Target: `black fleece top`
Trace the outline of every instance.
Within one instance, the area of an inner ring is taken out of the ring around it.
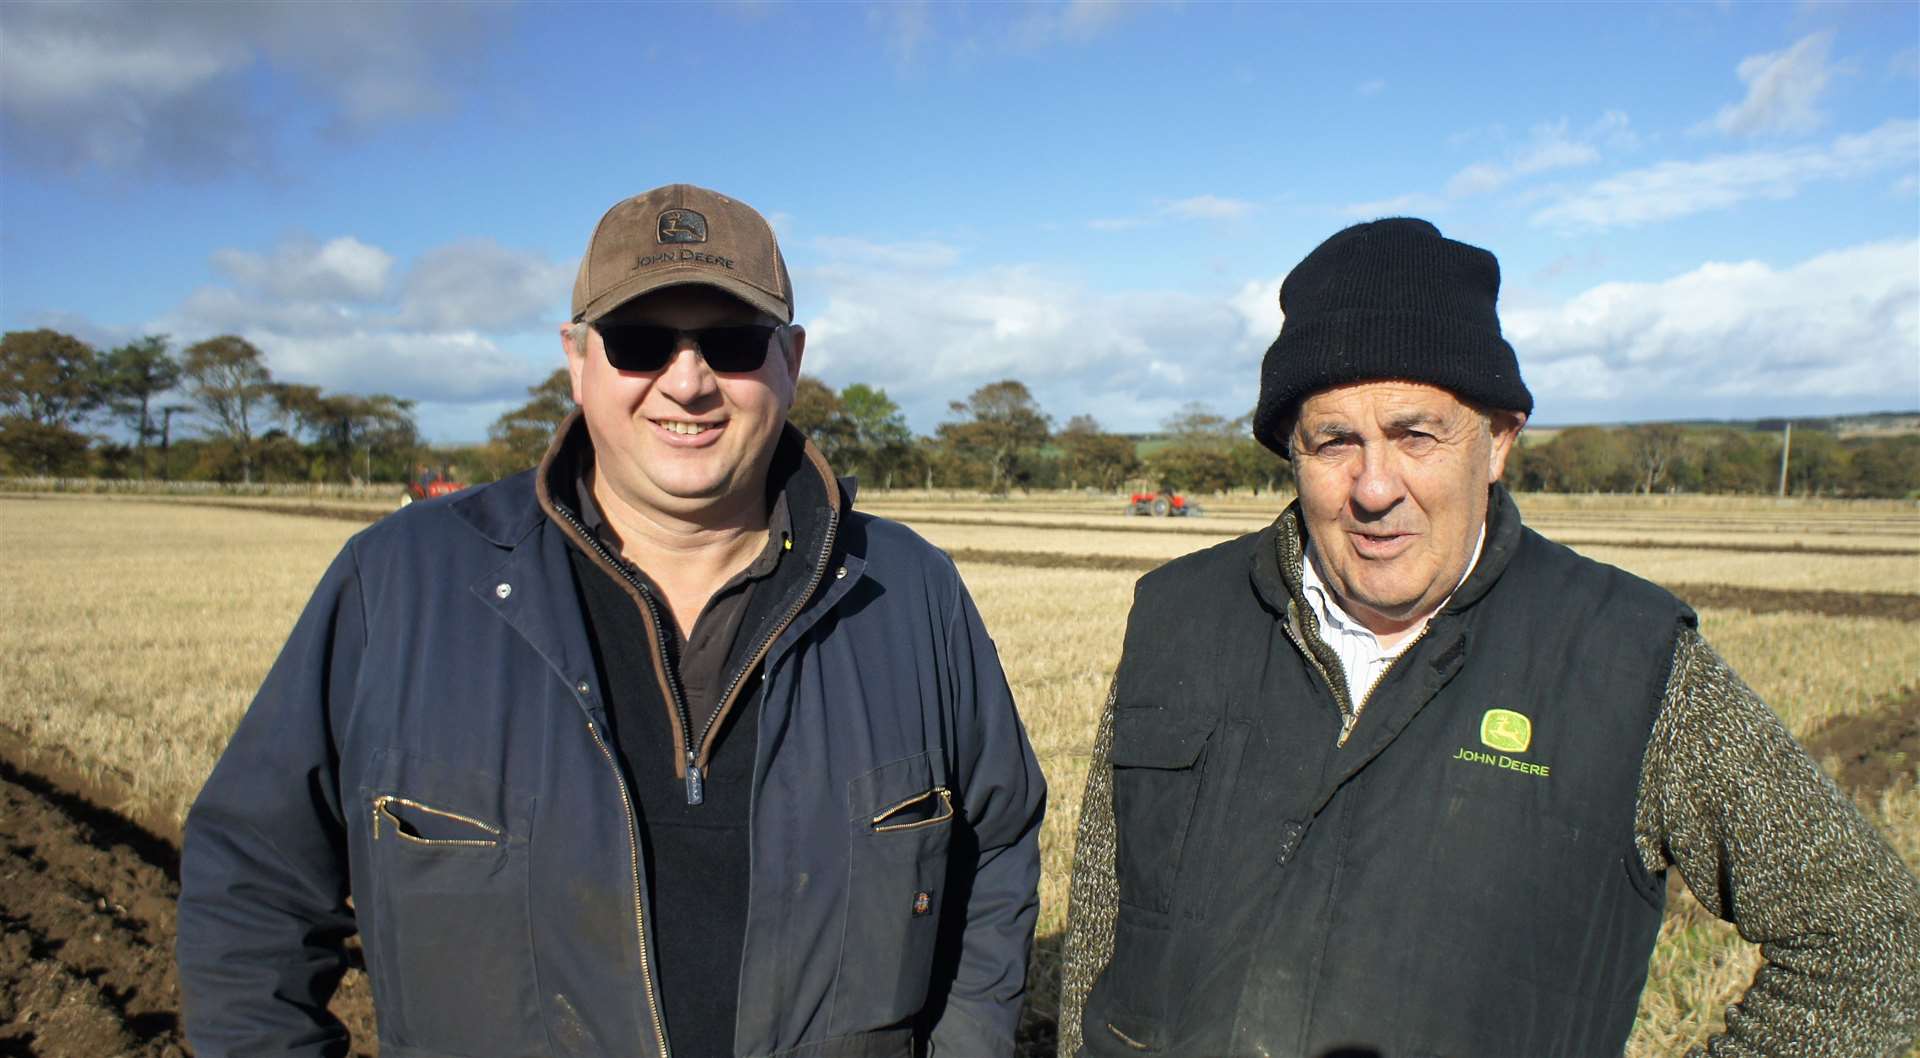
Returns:
[[[717,718],[698,805],[690,802],[674,705],[663,696],[642,598],[580,545],[570,555],[601,683],[606,691],[613,747],[631,790],[646,871],[648,937],[655,963],[660,1006],[675,1056],[715,1058],[732,1055],[750,881],[749,815],[760,701],[758,671],[744,672],[732,707]],[[688,638],[702,646],[686,657],[663,601],[658,606],[662,661],[683,686],[692,720],[686,739],[697,741],[735,673],[750,662],[764,631],[801,600],[809,583],[809,567],[785,554],[791,517],[785,486],[794,474],[810,472],[795,434],[783,438],[769,476],[769,506],[775,518],[767,551],[717,593]],[[549,477],[555,502],[570,509],[603,543],[604,522],[582,485],[590,452],[562,451]],[[630,564],[626,571],[659,598],[650,578]],[[682,681],[683,660],[698,670]]]

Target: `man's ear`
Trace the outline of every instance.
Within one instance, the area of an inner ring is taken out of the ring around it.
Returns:
[[[573,325],[569,323],[562,323],[559,328],[559,335],[571,380],[572,397],[576,405],[583,405],[583,391],[582,382],[586,359],[585,348],[577,348],[572,337]],[[582,346],[591,342],[590,329]]]
[[[1496,410],[1489,413],[1488,421],[1491,438],[1491,446],[1489,456],[1489,482],[1498,481],[1502,477],[1507,459],[1528,418],[1525,412]]]
[[[797,380],[800,373],[804,352],[806,333],[802,326],[794,324],[784,328],[786,336],[785,345],[787,374],[790,387],[797,386]]]

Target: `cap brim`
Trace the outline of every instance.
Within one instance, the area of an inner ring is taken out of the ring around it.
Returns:
[[[792,323],[792,309],[780,299],[752,284],[706,267],[667,267],[654,269],[615,285],[590,302],[576,318],[577,322],[592,323],[638,297],[660,290],[678,286],[701,285],[718,289],[786,323]]]

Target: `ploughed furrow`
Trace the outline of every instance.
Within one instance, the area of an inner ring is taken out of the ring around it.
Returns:
[[[1696,541],[1653,538],[1619,539],[1580,536],[1575,529],[1564,535],[1552,530],[1546,534],[1560,544],[1575,548],[1598,547],[1638,550],[1676,550],[1741,553],[1778,553],[1800,556],[1877,557],[1920,557],[1920,547],[1854,547],[1785,542],[1774,543],[1731,540]],[[1257,527],[1191,523],[1141,519],[1131,523],[1055,522],[897,513],[891,514],[906,524],[1053,531],[1078,535],[1093,533],[1205,536],[1223,541]],[[370,523],[391,512],[363,508],[235,502],[175,501],[186,505]],[[1103,556],[1076,556],[1098,560],[1085,566],[1063,561],[1050,568],[1108,569]],[[1715,529],[1724,535],[1739,530]],[[1901,523],[1901,529],[1911,528],[1911,523]],[[1805,524],[1794,528],[1804,532]]]
[[[1920,594],[1755,588],[1731,585],[1674,583],[1662,585],[1696,609],[1738,609],[1755,613],[1796,612],[1845,617],[1873,617],[1920,623]],[[1145,572],[1164,564],[1165,560],[1129,556],[1073,554],[957,548],[947,552],[955,562],[1038,568],[1133,572]]]
[[[1806,734],[1802,741],[1816,760],[1826,768],[1841,788],[1858,802],[1870,804],[1887,790],[1914,781],[1916,761],[1920,761],[1920,686],[1910,686],[1871,712],[1835,717],[1824,722]]]
[[[169,842],[41,777],[0,759],[0,964],[0,1054],[42,1058],[185,1058],[189,1054],[180,1020],[180,997],[173,963],[178,854]],[[371,1010],[364,976],[350,971],[334,1007],[356,1030],[357,1056],[372,1057]]]

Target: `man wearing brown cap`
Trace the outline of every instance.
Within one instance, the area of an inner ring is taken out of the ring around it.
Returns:
[[[1293,1058],[1532,1058],[1619,1055],[1627,1042],[1664,908],[1669,867],[1768,960],[1704,1053],[1720,1056],[1878,1056],[1902,1053],[1920,1026],[1920,904],[1913,874],[1699,635],[1693,613],[1664,590],[1530,532],[1497,478],[1533,403],[1495,313],[1499,268],[1489,252],[1446,239],[1428,222],[1401,218],[1354,226],[1329,238],[1292,271],[1280,290],[1285,325],[1266,355],[1255,435],[1292,464],[1300,498],[1267,529],[1174,562],[1141,579],[1083,802],[1063,977],[1062,1054]]]
[[[991,643],[950,560],[903,527],[852,511],[850,488],[786,419],[805,347],[785,266],[768,223],[744,203],[680,184],[617,203],[587,244],[562,340],[577,404],[538,469],[440,501],[415,504],[354,537],[330,570],[190,814],[183,857],[179,956],[188,1033],[201,1058],[346,1054],[344,1031],[324,1008],[346,962],[340,941],[357,928],[371,973],[383,1054],[400,1058],[563,1056],[854,1058],[1011,1055],[1034,923],[1044,785]]]

